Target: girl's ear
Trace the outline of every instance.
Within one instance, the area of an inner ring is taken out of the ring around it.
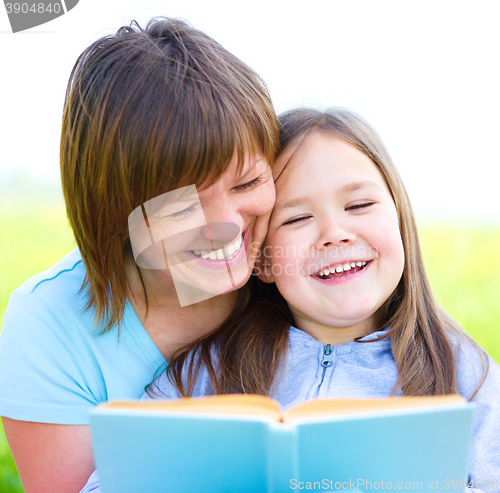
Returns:
[[[265,248],[260,251],[256,259],[254,269],[254,274],[258,276],[260,280],[266,283],[274,283],[274,276],[272,271],[272,267],[270,262],[270,258],[266,256]]]

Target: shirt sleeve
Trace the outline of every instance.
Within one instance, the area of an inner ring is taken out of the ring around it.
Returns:
[[[100,482],[98,472],[98,470],[95,470],[93,474],[92,474],[84,487],[80,492],[81,493],[101,493]]]
[[[88,326],[85,334],[76,315],[62,304],[54,303],[48,304],[28,290],[18,289],[11,295],[0,335],[0,415],[19,420],[63,424],[88,424],[88,410],[106,398],[96,380],[96,360],[91,347],[85,339],[88,335]]]
[[[145,393],[141,400],[160,399],[177,399],[182,397],[177,388],[170,380],[167,373],[168,369],[153,382],[148,392]],[[194,386],[192,397],[204,397],[214,394],[206,366],[202,364]],[[214,350],[212,352],[212,360],[215,367],[218,367],[218,360]],[[187,378],[184,371],[182,377],[185,388],[187,387]],[[194,357],[196,365],[198,354],[193,355],[192,352],[188,357],[188,359]]]
[[[473,400],[476,405],[474,420],[473,436],[469,466],[469,485],[467,489],[469,493],[477,493],[484,491],[491,493],[500,493],[500,367],[489,355],[487,358],[489,369],[485,380]],[[483,361],[478,353],[470,346],[463,343],[458,356],[458,380],[459,392],[467,398],[472,396],[481,380],[483,368]]]
[[[171,383],[167,376],[166,372],[164,372],[153,382],[147,392],[143,396],[140,400],[165,399],[178,399],[182,397],[175,386]]]

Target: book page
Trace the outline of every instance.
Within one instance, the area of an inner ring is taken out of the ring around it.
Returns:
[[[128,401],[117,401],[101,404],[99,408],[149,411],[175,412],[244,415],[267,416],[279,421],[281,420],[281,413],[279,404],[267,396],[244,394],[230,394],[226,395],[209,396],[201,398],[183,398],[172,400]]]
[[[408,397],[372,398],[358,399],[319,399],[308,401],[298,405],[283,414],[283,422],[290,422],[297,419],[308,417],[339,415],[350,415],[356,413],[367,413],[375,411],[381,411],[424,407],[443,406],[463,403],[467,402],[463,397],[457,394],[452,395],[438,396]]]

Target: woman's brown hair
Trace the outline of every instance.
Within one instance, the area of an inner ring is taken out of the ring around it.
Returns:
[[[128,229],[128,215],[144,202],[167,191],[193,184],[207,186],[223,175],[236,154],[240,168],[246,156],[260,152],[271,164],[278,144],[278,125],[267,88],[256,73],[206,34],[177,19],[153,18],[143,30],[137,23],[120,28],[116,33],[97,40],[82,53],[72,71],[66,92],[61,139],[61,165],[62,185],[68,217],[86,268],[86,278],[82,287],[88,294],[87,308],[95,310],[96,321],[105,332],[122,320],[126,301],[128,266],[134,265]]]
[[[435,303],[424,267],[414,216],[404,185],[383,143],[375,132],[362,118],[345,109],[331,109],[323,112],[304,108],[290,111],[280,117],[280,153],[291,150],[290,162],[301,143],[313,133],[320,133],[344,140],[368,156],[383,175],[390,189],[398,214],[399,224],[405,255],[405,263],[402,278],[392,294],[376,313],[377,331],[389,327],[387,332],[377,340],[390,337],[392,351],[399,374],[393,393],[401,392],[405,395],[437,395],[457,393],[455,344],[461,341],[474,346],[483,360],[483,372],[476,393],[486,376],[488,361],[483,350]],[[240,320],[234,321],[233,326],[213,334],[190,346],[191,355],[198,354],[198,358],[188,357],[188,349],[172,361],[169,377],[183,395],[190,395],[198,372],[202,363],[208,367],[215,393],[246,392],[269,394],[277,382],[277,371],[286,354],[288,328],[293,322],[292,314],[273,283],[256,290],[254,300]],[[211,357],[215,353],[217,364],[213,365]],[[184,370],[184,382],[181,377]]]

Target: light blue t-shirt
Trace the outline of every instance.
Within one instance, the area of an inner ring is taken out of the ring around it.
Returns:
[[[100,329],[95,325],[92,311],[85,311],[86,295],[80,291],[85,275],[85,268],[78,250],[74,250],[51,268],[27,281],[11,294],[0,336],[0,415],[18,420],[48,423],[78,425],[89,424],[88,411],[98,403],[116,399],[139,399],[159,368],[166,365],[166,361],[143,327],[130,304],[126,305],[123,324],[119,330],[115,327],[105,334],[100,335]]]

